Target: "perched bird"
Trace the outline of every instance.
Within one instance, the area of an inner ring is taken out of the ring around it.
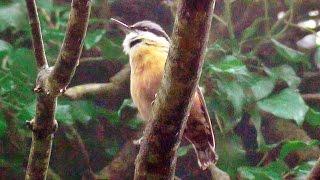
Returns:
[[[118,25],[126,34],[123,44],[124,52],[129,55],[131,71],[130,80],[130,89],[132,99],[143,119],[143,120],[147,121],[151,118],[152,106],[152,102],[155,100],[157,91],[163,77],[165,64],[170,46],[170,39],[166,32],[162,29],[160,25],[150,21],[141,21],[129,26],[118,20],[112,19],[112,21]],[[186,127],[183,137],[187,139],[192,144],[197,156],[200,168],[204,170],[211,164],[216,163],[217,159],[217,156],[215,152],[215,142],[213,130],[207,108],[206,107],[202,92],[198,86],[193,99],[193,104],[191,108]]]

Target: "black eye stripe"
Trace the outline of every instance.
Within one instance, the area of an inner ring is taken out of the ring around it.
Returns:
[[[129,47],[131,48],[137,44],[143,41],[141,40],[143,39],[135,39],[137,40],[133,40],[131,43],[130,41]]]
[[[168,36],[165,32],[155,29],[147,28],[149,27],[145,27],[139,26],[141,27],[136,27],[134,28],[138,30],[150,32],[158,36],[159,36],[166,38],[169,42],[170,40]]]

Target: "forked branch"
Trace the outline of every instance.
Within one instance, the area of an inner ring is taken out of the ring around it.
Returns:
[[[30,128],[33,132],[31,148],[29,158],[26,175],[26,179],[45,179],[47,173],[51,152],[53,138],[53,134],[57,128],[57,122],[55,119],[55,113],[57,98],[64,90],[69,83],[77,66],[82,49],[84,37],[87,29],[90,10],[90,0],[73,0],[66,34],[58,59],[54,67],[48,67],[45,55],[40,26],[35,0],[26,0],[32,32],[33,44],[37,63],[39,71],[34,91],[38,93],[37,97],[36,114],[35,118],[27,123]]]

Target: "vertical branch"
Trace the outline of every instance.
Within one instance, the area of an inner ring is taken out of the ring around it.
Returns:
[[[136,160],[135,179],[173,179],[175,171],[177,157],[176,155],[186,124],[187,117],[189,113],[191,105],[191,98],[193,97],[201,72],[204,59],[204,55],[208,39],[209,31],[211,24],[214,0],[180,0],[178,8],[172,38],[172,43],[165,68],[165,74],[158,92],[157,97],[153,106],[153,114],[145,129],[142,143]]]
[[[265,26],[265,33],[267,34],[268,38],[271,37],[270,29],[270,25],[269,10],[269,5],[267,0],[264,0],[264,10]]]
[[[27,122],[27,124],[33,132],[32,137],[32,141],[29,158],[26,175],[26,179],[45,179],[49,164],[52,146],[53,134],[57,128],[57,122],[55,119],[55,113],[57,98],[63,91],[70,81],[76,68],[82,50],[83,42],[87,28],[90,10],[90,0],[73,0],[66,34],[58,59],[54,67],[48,67],[43,46],[43,42],[41,36],[40,25],[36,6],[34,0],[26,0],[28,8],[28,12],[30,19],[30,23],[32,27],[32,35],[35,53],[39,71],[34,91],[39,94],[37,96],[36,115],[33,120]]]
[[[40,23],[38,15],[37,8],[35,1],[36,0],[26,0],[26,3],[28,11],[29,20],[31,28],[32,35],[32,39],[33,47],[37,64],[38,70],[49,67],[46,59],[45,53],[42,36],[41,31]]]
[[[235,37],[233,25],[232,20],[232,5],[231,7],[232,1],[230,0],[224,0],[225,11],[226,13],[227,25],[228,31],[230,35],[231,39],[234,39]]]

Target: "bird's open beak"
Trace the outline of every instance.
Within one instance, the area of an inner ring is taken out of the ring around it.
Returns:
[[[124,23],[116,19],[112,18],[111,19],[110,18],[111,22],[116,24],[123,32],[127,34],[131,32],[132,32],[132,31],[131,27],[130,27]]]

